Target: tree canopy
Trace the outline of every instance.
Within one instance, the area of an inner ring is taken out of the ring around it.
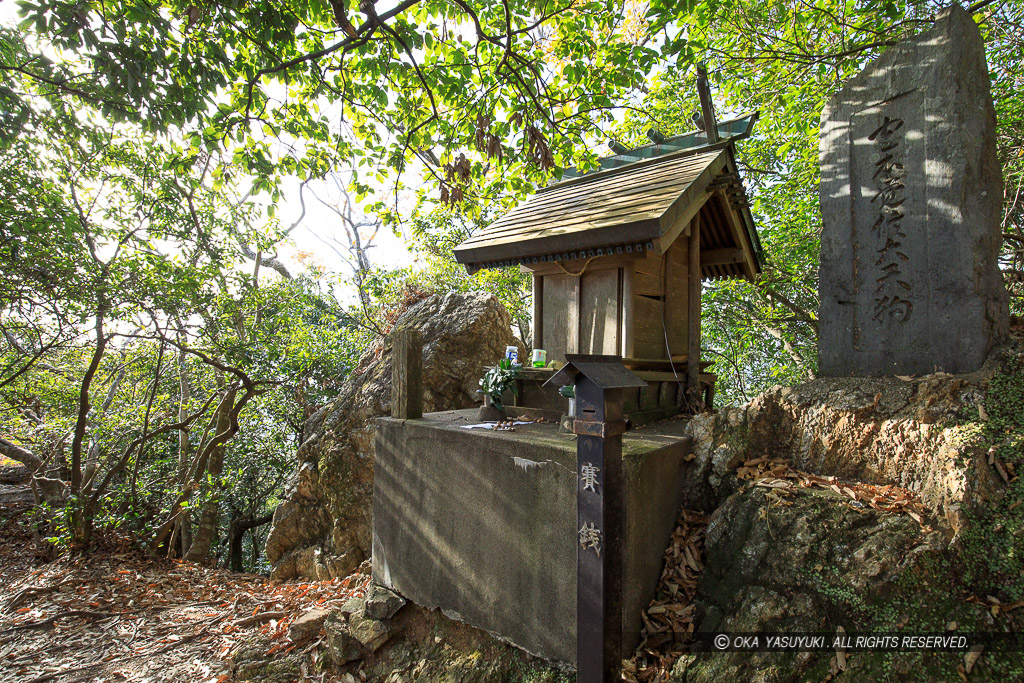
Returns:
[[[652,126],[668,134],[687,131],[696,103],[695,66],[706,63],[721,113],[762,112],[754,136],[740,145],[740,164],[766,251],[765,273],[754,283],[716,283],[705,287],[704,339],[727,399],[744,401],[770,385],[814,376],[817,338],[818,122],[823,105],[843,82],[897,41],[928,27],[940,3],[917,0],[688,0],[681,2],[622,0],[407,0],[389,3],[307,0],[266,1],[20,0],[17,24],[0,30],[0,453],[36,468],[42,493],[55,507],[54,536],[85,540],[95,522],[124,527],[170,554],[206,557],[232,521],[257,519],[271,508],[288,466],[281,457],[301,436],[302,420],[327,401],[369,339],[386,332],[395,306],[417,289],[494,291],[511,311],[520,338],[530,343],[529,286],[518,272],[485,271],[469,277],[450,257],[453,246],[569,166],[591,167],[609,140],[636,141]],[[986,39],[1005,185],[1003,269],[1017,315],[1024,311],[1024,103],[1021,94],[1024,2],[983,0],[970,8]],[[332,292],[322,271],[285,266],[276,251],[305,215],[305,195],[282,196],[289,182],[314,183],[341,169],[348,197],[338,219],[347,226],[354,298]],[[420,262],[407,270],[369,261],[360,229],[382,225],[405,236]],[[303,215],[280,215],[286,198],[303,206]]]

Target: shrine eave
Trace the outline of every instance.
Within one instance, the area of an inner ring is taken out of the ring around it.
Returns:
[[[717,265],[706,277],[753,277],[760,268],[760,247],[733,155],[732,138],[714,144],[681,150],[568,179],[544,188],[455,249],[455,258],[472,272],[483,268],[570,261],[604,256],[662,254],[687,228],[688,222],[710,202],[713,208],[708,227],[722,234],[721,248],[737,248],[751,253],[746,265]],[[746,118],[741,132],[746,135],[756,115]]]

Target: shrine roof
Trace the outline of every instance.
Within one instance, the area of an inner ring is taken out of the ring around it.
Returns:
[[[486,267],[505,266],[646,251],[663,253],[705,202],[719,190],[722,206],[710,212],[709,242],[719,248],[739,248],[752,252],[751,262],[759,266],[760,245],[733,158],[733,142],[748,136],[758,114],[754,113],[718,125],[720,141],[709,144],[704,133],[692,132],[602,159],[600,168],[586,172],[570,169],[563,174],[562,179],[543,188],[520,205],[456,248],[455,258],[473,271]],[[719,268],[707,276],[754,276],[737,265],[731,270]],[[739,230],[730,230],[723,205],[731,207],[741,225]]]
[[[573,383],[576,375],[581,374],[603,389],[612,389],[634,387],[645,387],[649,385],[620,363],[622,357],[611,355],[598,355],[566,354],[567,363],[545,382],[545,386],[563,386]]]

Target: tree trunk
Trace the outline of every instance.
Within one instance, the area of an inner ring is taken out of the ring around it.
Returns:
[[[805,358],[786,336],[782,330],[776,327],[771,326],[761,319],[756,320],[767,333],[782,344],[783,348],[795,363],[799,367],[805,372],[808,379],[811,380],[815,379],[815,373],[810,369],[809,364]]]
[[[232,520],[229,532],[229,544],[227,566],[233,571],[240,572],[244,571],[242,557],[244,534],[251,529],[270,523],[272,519],[272,512],[263,516],[255,518],[251,516],[239,517]],[[254,561],[258,556],[254,554]]]
[[[226,414],[222,412],[222,408],[219,404],[212,419],[215,423],[224,415],[227,429],[220,431],[208,442],[203,438],[200,442],[205,444],[193,459],[193,471],[188,478],[188,482],[167,511],[167,520],[155,530],[149,543],[150,549],[154,551],[163,546],[179,518],[183,506],[190,499],[195,489],[205,478],[212,451],[222,447],[236,435],[240,428],[238,416],[252,398],[263,393],[248,378],[244,378],[245,393],[236,401],[237,386],[226,392],[222,398],[221,404],[228,406]],[[204,414],[213,397],[200,410]],[[222,379],[218,379],[219,386],[223,386]],[[221,470],[224,465],[221,457]]]
[[[83,473],[82,451],[87,429],[90,406],[90,389],[105,352],[108,340],[104,333],[104,309],[97,312],[95,326],[96,344],[91,361],[81,382],[79,396],[78,414],[71,447],[71,475],[70,492],[72,496],[78,496],[82,491]],[[80,507],[74,506],[71,512],[71,521],[72,533],[76,541],[87,544],[91,538],[92,520],[90,516],[84,514]]]
[[[31,472],[33,479],[42,498],[51,505],[62,506],[66,500],[67,492],[67,486],[63,481],[45,477],[43,469],[45,465],[44,461],[34,453],[1,437],[0,438],[0,455],[4,456],[21,463]]]
[[[87,422],[87,427],[90,433],[94,433],[101,418],[109,409],[126,375],[126,368],[122,366],[109,388],[107,394],[98,411],[93,411]],[[91,488],[94,481],[101,456],[101,447],[98,441],[90,437],[82,484],[83,491],[87,494],[91,493]]]
[[[191,396],[190,382],[188,374],[187,361],[187,355],[183,347],[179,349],[178,360],[180,396],[178,412],[179,423],[183,421],[187,415]],[[175,528],[178,544],[177,548],[172,544],[173,552],[179,557],[184,557],[192,543],[191,515],[187,510],[178,517]],[[190,449],[190,435],[188,430],[182,429],[178,431],[178,439],[179,483],[183,488],[187,482],[191,462]]]
[[[198,526],[192,543],[184,559],[195,562],[200,562],[206,559],[212,544],[218,526],[220,509],[220,477],[222,473],[225,445],[221,444],[215,447],[210,454],[206,470],[207,475],[203,490],[205,501],[202,507]],[[231,427],[230,413],[234,405],[236,389],[233,385],[219,407],[217,418],[217,435],[228,432]]]

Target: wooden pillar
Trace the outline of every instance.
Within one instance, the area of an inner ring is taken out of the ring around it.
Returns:
[[[687,306],[688,343],[687,348],[687,400],[691,405],[699,401],[700,347],[701,279],[700,248],[700,213],[691,222],[688,241],[688,266],[687,283],[688,287]]]
[[[532,292],[533,298],[532,313],[533,317],[532,324],[532,349],[546,349],[543,330],[543,276],[535,272],[532,275]]]
[[[392,335],[392,386],[391,417],[401,419],[414,419],[422,417],[422,339],[419,330],[411,328],[402,328],[394,331]]]
[[[582,332],[583,324],[583,277],[585,266],[575,278],[576,282],[575,317],[575,322],[574,331],[570,329],[570,350],[566,353],[591,353],[590,349],[584,349]],[[571,341],[574,337],[575,341]]]
[[[621,346],[620,355],[625,358],[635,358],[634,328],[635,324],[634,279],[635,264],[628,261],[623,270],[621,305],[622,309],[621,331],[620,338]]]
[[[577,668],[576,682],[581,683],[612,683],[621,679],[622,639],[622,558],[626,511],[624,497],[622,454],[622,435],[626,428],[623,412],[624,390],[646,387],[646,383],[610,356],[576,356],[546,382],[545,386],[564,386],[572,382],[575,388],[577,411],[573,425],[577,446],[577,600],[576,604]]]

